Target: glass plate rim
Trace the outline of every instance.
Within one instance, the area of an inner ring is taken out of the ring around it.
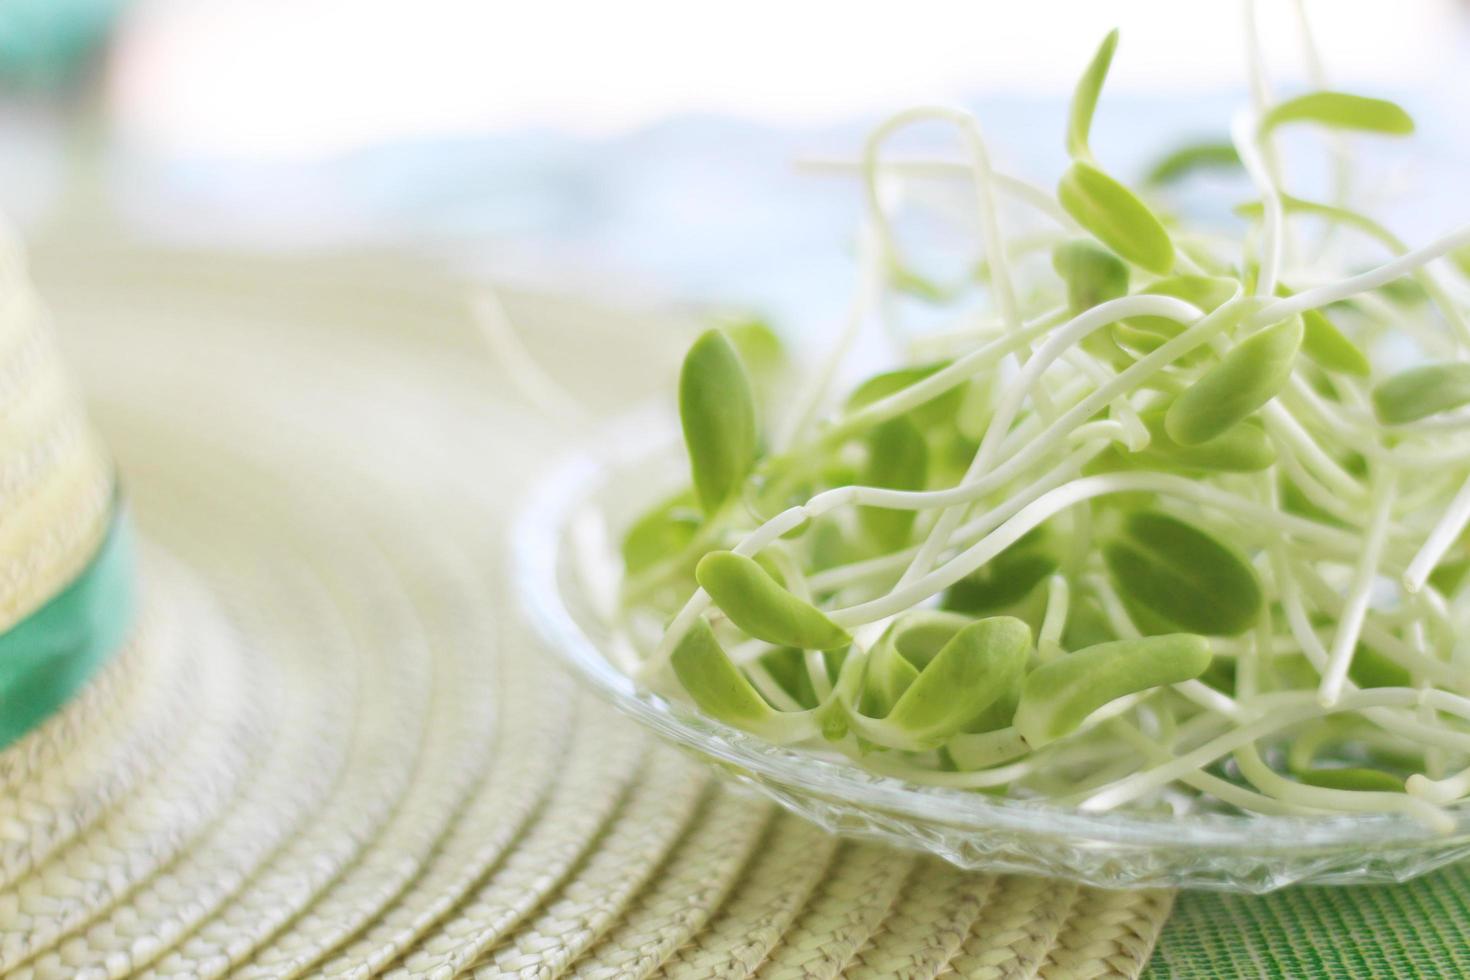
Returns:
[[[519,603],[540,637],[559,660],[603,698],[667,740],[787,787],[822,783],[822,796],[830,801],[877,807],[899,816],[962,831],[1022,833],[1035,838],[1213,853],[1245,852],[1262,857],[1311,849],[1446,843],[1470,830],[1470,806],[1451,808],[1457,827],[1449,836],[1436,833],[1404,814],[1368,813],[1325,816],[1203,813],[1182,815],[1084,811],[1043,801],[1002,799],[954,788],[923,786],[775,746],[702,715],[693,709],[641,688],[609,660],[572,613],[559,585],[558,564],[563,535],[576,508],[593,499],[617,468],[671,450],[668,422],[650,413],[638,413],[611,424],[593,448],[570,453],[539,479],[511,523],[511,572]]]

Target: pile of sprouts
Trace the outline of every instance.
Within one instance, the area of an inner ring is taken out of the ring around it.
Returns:
[[[1053,192],[995,170],[976,119],[952,108],[913,108],[880,124],[851,163],[867,191],[858,295],[846,332],[813,373],[794,377],[771,330],[758,321],[733,322],[700,336],[683,362],[678,402],[692,480],[685,490],[654,505],[626,530],[618,630],[629,670],[644,684],[733,727],[916,784],[961,788],[1082,808],[1297,814],[1399,811],[1448,832],[1451,806],[1470,794],[1470,369],[1470,227],[1413,250],[1352,204],[1354,141],[1405,136],[1414,124],[1397,104],[1327,88],[1276,101],[1256,66],[1253,104],[1236,116],[1228,141],[1187,147],[1166,159],[1137,190],[1122,183],[1088,147],[1093,112],[1117,42],[1107,37],[1075,89],[1065,139],[1071,162]],[[894,206],[912,188],[959,182],[980,233],[973,281],[949,288],[928,279],[900,245]],[[944,326],[907,337],[895,366],[845,389],[839,382],[861,330],[916,297],[943,313]],[[1167,194],[1206,168],[1242,168],[1255,193],[1236,208],[1236,235],[1167,211]],[[1285,133],[1320,132],[1333,186],[1328,201],[1297,196],[1283,185]],[[919,123],[952,127],[963,158],[885,158],[892,137]],[[1041,222],[1016,231],[1002,202]]]

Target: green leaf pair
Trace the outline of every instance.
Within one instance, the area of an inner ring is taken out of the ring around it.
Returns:
[[[1014,720],[1015,728],[1032,748],[1042,747],[1075,731],[1093,712],[1120,697],[1200,677],[1211,663],[1211,651],[1205,637],[1189,634],[1175,634],[1103,643],[1070,653],[1037,667],[1025,678]]]
[[[800,599],[784,588],[754,559],[729,551],[714,551],[704,556],[697,565],[695,573],[698,583],[734,624],[751,636],[777,645],[802,649],[829,650],[847,646],[851,641],[850,635],[814,606]]]
[[[1013,708],[1031,648],[1031,629],[1021,620],[1004,616],[975,620],[950,613],[915,611],[897,620],[871,652],[861,707],[864,717],[855,719],[860,734],[879,743],[908,748],[936,746],[956,733],[982,731],[997,727],[995,707]]]

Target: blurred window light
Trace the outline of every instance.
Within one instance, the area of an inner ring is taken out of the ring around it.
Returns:
[[[1240,4],[1230,2],[1042,0],[1028,3],[957,3],[952,0],[910,0],[902,4],[752,0],[733,6],[650,0],[603,4],[564,0],[512,4],[455,0],[145,0],[133,9],[114,48],[109,94],[121,137],[166,153],[292,157],[328,154],[391,139],[527,127],[594,133],[622,131],[678,113],[723,113],[800,126],[922,101],[999,93],[1062,95],[1106,29],[1121,24],[1124,40],[1108,85],[1115,90],[1184,92],[1241,88],[1244,76]],[[1314,0],[1310,9],[1329,73],[1346,84],[1392,89],[1425,87],[1465,57],[1464,29],[1450,29],[1465,11],[1453,0],[1385,4],[1378,0]],[[1261,3],[1267,62],[1284,80],[1300,80],[1301,56],[1292,3]]]

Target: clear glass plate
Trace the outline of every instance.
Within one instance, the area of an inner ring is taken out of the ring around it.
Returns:
[[[550,651],[602,696],[660,737],[711,762],[721,773],[834,832],[930,852],[960,867],[1055,876],[1110,888],[1172,886],[1259,893],[1295,883],[1336,884],[1401,881],[1470,856],[1470,808],[1457,808],[1455,831],[1441,836],[1403,815],[1371,814],[1313,817],[1199,813],[1183,815],[1084,812],[1043,802],[999,799],[971,792],[923,786],[873,774],[799,749],[777,747],[708,718],[692,708],[641,689],[616,666],[605,613],[614,597],[597,594],[577,570],[589,562],[617,562],[611,534],[682,478],[682,460],[670,450],[670,432],[655,416],[627,419],[599,443],[597,451],[570,459],[536,487],[514,527],[513,575],[522,604]]]

